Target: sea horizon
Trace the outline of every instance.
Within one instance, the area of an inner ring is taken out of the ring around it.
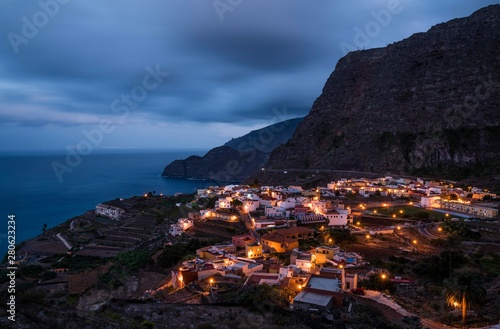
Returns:
[[[53,162],[64,163],[67,154],[62,150],[20,151],[10,151],[0,150],[0,180],[3,186],[0,190],[1,212],[6,220],[8,215],[16,215],[16,244],[33,238],[42,233],[42,228],[45,223],[48,228],[54,227],[72,218],[95,208],[98,203],[116,199],[142,195],[154,190],[157,194],[172,195],[176,193],[193,193],[198,189],[214,183],[200,180],[161,177],[164,167],[174,160],[186,158],[191,155],[204,155],[208,150],[197,150],[119,149],[100,149],[87,156],[83,157],[81,163],[73,168],[72,172],[65,172],[60,182],[52,167]],[[0,249],[6,251],[7,219],[0,229]]]

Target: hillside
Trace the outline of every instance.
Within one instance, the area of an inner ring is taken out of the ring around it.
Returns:
[[[500,173],[500,28],[500,5],[493,5],[482,9],[465,18],[456,19],[435,26],[425,33],[417,33],[406,39],[381,48],[352,52],[340,59],[306,118],[300,123],[291,139],[273,151],[266,168],[286,169],[334,169],[397,174],[434,175],[455,179],[476,175],[491,175]]]

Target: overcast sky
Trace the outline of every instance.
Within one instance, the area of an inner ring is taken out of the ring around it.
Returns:
[[[63,150],[67,146],[75,146],[83,140],[91,141],[96,148],[123,148],[206,149],[219,145],[231,138],[284,119],[306,115],[338,61],[348,49],[382,47],[428,29],[434,25],[454,18],[467,16],[480,8],[499,1],[463,0],[432,1],[428,0],[304,1],[288,0],[99,0],[46,0],[34,1],[0,0],[0,150]]]

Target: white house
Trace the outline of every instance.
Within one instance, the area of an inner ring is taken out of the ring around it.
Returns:
[[[210,191],[207,189],[197,189],[197,196],[199,197],[206,196],[208,195]]]
[[[442,193],[442,188],[440,187],[430,187],[426,189],[426,194],[427,196],[436,195],[436,194],[439,195]]]
[[[182,227],[180,225],[176,224],[171,224],[170,226],[169,233],[170,235],[175,236],[181,235],[184,231]]]
[[[246,212],[251,212],[256,211],[259,206],[260,206],[260,202],[259,200],[247,199],[243,201],[243,206]]]
[[[101,203],[96,206],[96,211],[95,211],[97,215],[101,215],[112,219],[119,220],[121,217],[125,212],[125,210],[121,208]]]
[[[331,210],[325,213],[324,215],[328,220],[329,221],[328,226],[346,226],[349,218],[350,209],[334,209],[336,210]]]
[[[426,208],[430,208],[439,206],[440,198],[441,200],[440,196],[422,196],[421,199],[420,203],[421,207]]]
[[[172,224],[170,225],[169,234],[176,236],[180,235],[185,231],[193,226],[193,221],[187,218],[183,218],[179,219],[177,224]]]
[[[326,201],[312,201],[311,203],[311,207],[314,212],[318,214],[319,213],[323,214],[324,213],[328,210],[328,207],[330,203]]]
[[[230,197],[226,197],[224,198],[219,198],[218,200],[218,204],[217,208],[224,209],[230,209],[231,207],[231,201],[234,200]]]
[[[276,204],[280,207],[284,209],[296,208],[295,207],[297,203],[297,200],[294,198],[288,198],[285,200],[280,201]]]
[[[267,206],[266,208],[265,206],[265,215],[271,217],[280,217],[285,215],[285,210],[284,208],[276,207],[271,207]]]
[[[266,199],[261,199],[259,200],[260,206],[275,206],[277,205],[277,201],[276,199],[268,198]]]

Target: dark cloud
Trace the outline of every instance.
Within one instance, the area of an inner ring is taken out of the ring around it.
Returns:
[[[289,117],[303,116],[307,113],[339,58],[343,56],[342,43],[355,45],[356,29],[364,29],[367,23],[375,19],[373,14],[387,8],[394,0],[360,1],[356,2],[319,0],[315,2],[280,0],[243,0],[240,5],[224,13],[222,21],[211,1],[170,1],[150,0],[139,2],[130,0],[88,1],[73,0],[59,7],[57,12],[38,28],[36,35],[28,37],[14,49],[9,38],[11,32],[23,37],[23,25],[42,11],[41,3],[56,3],[57,0],[42,0],[35,2],[0,0],[0,106],[0,119],[6,131],[12,134],[14,127],[22,127],[23,141],[44,139],[47,129],[30,129],[30,127],[50,127],[51,135],[45,139],[48,144],[53,143],[58,132],[65,136],[78,136],[80,129],[97,124],[103,117],[111,117],[117,124],[136,132],[132,127],[151,127],[152,132],[162,125],[189,125],[199,136],[226,126],[218,138],[226,138],[231,125],[239,127],[265,125],[273,118],[273,108],[287,108]],[[433,25],[450,19],[470,15],[473,11],[497,1],[452,1],[428,2],[400,0],[401,12],[392,16],[390,21],[365,47],[379,47],[427,30]],[[157,67],[170,74],[123,118],[112,110],[112,103],[142,85],[147,66]],[[174,129],[165,129],[165,138]],[[131,135],[130,139],[136,142],[140,137]]]

